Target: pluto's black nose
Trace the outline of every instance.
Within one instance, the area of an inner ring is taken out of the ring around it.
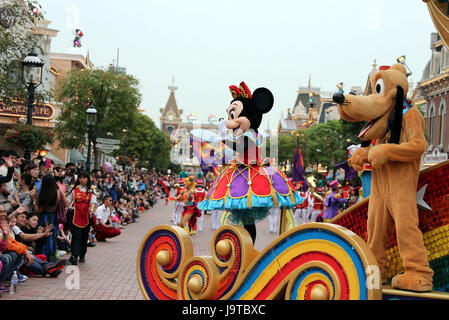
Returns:
[[[345,100],[345,98],[343,94],[339,92],[333,95],[333,101],[338,104],[343,104]]]

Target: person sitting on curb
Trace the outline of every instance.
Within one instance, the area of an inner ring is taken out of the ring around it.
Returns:
[[[37,214],[31,214],[27,220],[27,212],[20,212],[16,214],[16,225],[11,229],[14,233],[16,240],[26,245],[30,248],[34,248],[33,245],[34,241],[49,237],[52,233],[53,226],[49,225],[45,227],[41,227],[37,228],[37,224],[32,228],[28,221],[29,219],[32,225],[33,221],[38,219]],[[34,250],[29,251],[35,251]]]
[[[27,246],[15,240],[14,234],[11,229],[16,225],[16,220],[15,216],[9,216],[9,233],[8,248],[6,253],[13,253],[19,256],[23,262],[23,265],[18,264],[19,269],[29,274],[40,275],[44,277],[48,274],[52,277],[58,277],[62,273],[61,269],[65,267],[65,261],[61,260],[56,262],[49,263],[41,260],[35,256],[29,251]],[[23,281],[27,279],[27,277],[19,274],[19,281]],[[0,212],[5,211],[4,207],[0,205]],[[12,270],[10,275],[8,275],[10,279],[13,271],[17,270],[17,268],[14,270]]]
[[[117,236],[121,234],[121,231],[113,226],[111,218],[111,207],[112,201],[111,196],[105,196],[103,200],[103,205],[99,206],[96,210],[95,215],[96,220],[93,224],[93,228],[96,233],[96,239],[99,241],[106,241],[106,238],[112,238]]]
[[[6,252],[8,248],[9,240],[9,230],[8,223],[6,217],[6,212],[3,208],[0,214],[0,293],[9,291],[9,286],[4,283],[7,279],[9,279],[15,270],[23,263],[22,258],[15,253],[10,253]]]

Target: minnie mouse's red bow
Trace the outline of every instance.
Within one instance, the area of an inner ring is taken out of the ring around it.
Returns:
[[[246,82],[241,82],[239,87],[232,85],[229,87],[233,98],[236,99],[237,97],[241,97],[245,98],[252,99],[252,95],[250,90],[246,84],[244,83]]]

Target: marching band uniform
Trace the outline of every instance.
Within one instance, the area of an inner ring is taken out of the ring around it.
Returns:
[[[309,212],[311,209],[311,212],[309,218],[309,222],[317,222],[317,218],[321,215],[323,214],[324,207],[324,203],[315,198],[313,194],[311,194],[311,198],[313,199],[313,204],[310,208],[310,201],[309,204]]]

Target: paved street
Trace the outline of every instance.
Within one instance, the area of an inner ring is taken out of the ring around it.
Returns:
[[[165,208],[165,200],[160,200],[156,206],[150,210],[143,213],[138,222],[125,227],[119,237],[98,243],[96,247],[87,249],[86,263],[76,266],[67,266],[64,271],[57,279],[49,278],[30,277],[25,283],[20,284],[15,295],[4,293],[0,300],[53,300],[57,299],[70,300],[89,300],[93,299],[108,300],[139,300],[143,299],[137,280],[136,271],[136,258],[141,240],[150,229],[157,225],[170,223],[171,213],[174,203],[170,203]],[[199,232],[193,237],[194,255],[210,255],[210,240],[212,236],[211,221],[211,215],[205,215],[203,232]],[[260,251],[277,236],[269,231],[268,218],[256,225],[258,233],[255,248]],[[76,276],[79,271],[79,289],[73,286],[73,280]]]

